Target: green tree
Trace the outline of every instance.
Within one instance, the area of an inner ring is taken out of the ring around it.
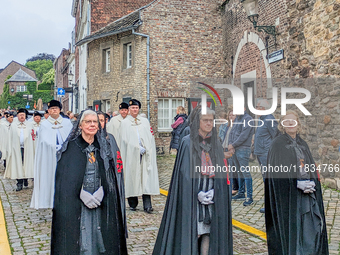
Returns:
[[[36,60],[34,61],[30,61],[25,64],[25,66],[34,71],[35,71],[37,79],[40,80],[42,80],[44,74],[48,73],[52,68],[53,70],[53,64],[52,60]]]
[[[7,109],[8,105],[9,97],[10,96],[9,91],[9,85],[6,83],[5,83],[3,88],[3,92],[0,97],[0,108],[3,109]],[[6,79],[5,82],[13,76],[9,75]]]
[[[53,88],[54,84],[55,76],[55,72],[53,68],[48,72],[49,73],[44,74],[42,78],[42,82],[38,87],[39,90],[51,90]]]

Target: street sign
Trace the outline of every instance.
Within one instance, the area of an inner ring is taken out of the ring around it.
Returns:
[[[284,57],[284,53],[283,49],[276,51],[269,54],[268,57],[268,62],[271,63],[279,61],[283,59]]]
[[[58,88],[58,90],[57,95],[60,96],[64,96],[65,94],[65,90],[62,88]]]
[[[10,101],[8,101],[8,104],[10,104]]]
[[[26,105],[25,108],[28,109],[30,108],[30,105]]]
[[[69,88],[65,88],[65,93],[73,93],[73,88],[71,87],[67,87]]]

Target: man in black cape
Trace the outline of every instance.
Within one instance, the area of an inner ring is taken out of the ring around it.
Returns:
[[[77,124],[64,144],[62,149],[57,153],[58,163],[56,173],[54,204],[52,223],[51,246],[51,254],[65,255],[68,254],[89,254],[81,250],[81,224],[83,209],[83,203],[79,196],[83,185],[85,170],[88,163],[88,159],[85,152],[89,144],[83,139],[79,129],[79,120],[83,120],[80,114]],[[99,128],[94,140],[93,144],[99,153],[95,154],[98,165],[100,179],[104,192],[104,196],[99,207],[98,224],[96,238],[101,235],[102,239],[97,242],[100,252],[97,254],[115,254],[123,255],[127,254],[124,221],[122,215],[121,201],[119,187],[120,185],[117,180],[117,160],[112,159],[114,158],[111,147],[114,144],[109,144],[105,133]]]
[[[268,170],[265,181],[265,214],[268,249],[269,254],[282,255],[294,255],[298,254],[305,255],[324,255],[328,254],[328,246],[326,226],[321,187],[317,172],[310,169],[310,181],[314,181],[315,185],[313,193],[305,193],[300,189],[297,188],[297,184],[299,168],[297,161],[296,147],[304,153],[304,165],[312,169],[315,164],[308,146],[306,142],[297,134],[296,140],[291,139],[288,134],[283,134],[274,139],[268,154],[268,166],[278,167],[282,170],[273,173]],[[291,170],[285,173],[284,168]],[[296,166],[296,171],[292,169]]]
[[[214,181],[214,195],[213,199],[212,210],[207,210],[207,206],[202,210],[206,213],[201,215],[202,212],[198,200],[198,194],[201,190],[199,184],[201,173],[195,172],[195,166],[201,167],[201,160],[202,152],[209,153],[213,166],[224,166],[224,156],[222,147],[217,138],[217,134],[215,128],[210,132],[211,136],[207,136],[204,143],[200,137],[199,132],[200,124],[201,108],[199,105],[193,112],[190,117],[190,135],[184,137],[177,154],[168,196],[160,228],[158,234],[153,253],[155,255],[195,255],[202,254],[201,238],[199,238],[198,229],[202,216],[207,220],[206,216],[210,214],[210,218],[207,223],[210,225],[210,229],[207,254],[212,255],[233,254],[232,231],[231,198],[229,186],[227,184],[227,173],[222,171],[215,172]],[[200,145],[206,147],[203,151]]]

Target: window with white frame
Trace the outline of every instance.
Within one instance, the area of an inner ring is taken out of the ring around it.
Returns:
[[[21,85],[16,87],[16,92],[25,92],[27,90],[25,85]]]
[[[176,115],[176,111],[178,106],[183,106],[184,108],[184,99],[180,98],[162,98],[158,99],[158,131],[165,132],[172,131],[171,124],[175,123],[174,122],[174,118]]]
[[[105,51],[104,49],[105,63],[105,72],[110,72],[111,67],[110,64],[110,59],[111,61],[110,54],[110,49],[106,49]]]

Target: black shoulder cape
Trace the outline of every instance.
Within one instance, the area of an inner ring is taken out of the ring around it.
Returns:
[[[82,202],[79,197],[81,189],[87,161],[86,154],[81,151],[89,145],[79,136],[74,140],[68,142],[67,148],[63,153],[58,163],[56,173],[54,205],[52,223],[51,246],[51,254],[65,255],[68,254],[80,254],[79,240],[80,234],[80,224],[81,206]],[[127,254],[124,224],[123,221],[116,176],[113,171],[112,162],[110,164],[110,173],[114,186],[113,192],[109,190],[103,159],[99,156],[97,157],[102,184],[104,191],[104,198],[100,206],[102,210],[101,221],[101,228],[106,254]],[[95,138],[94,146],[99,148],[99,144]]]
[[[297,188],[297,173],[298,169],[296,155],[294,148],[288,146],[290,143],[286,133],[274,139],[268,153],[268,157],[267,166],[291,167],[289,172],[285,173],[267,173],[265,181],[265,214],[268,250],[269,254],[284,255],[307,254],[321,255],[328,254],[328,244],[321,186],[317,172],[311,172],[310,178],[316,183],[315,199],[311,200],[310,207],[307,211],[312,211],[316,203],[321,217],[320,222],[308,226],[304,229],[300,228],[301,222],[296,212],[301,211],[300,200],[302,196],[309,196]],[[320,234],[317,240],[310,240],[311,244],[310,250],[299,251],[297,243],[303,233],[303,238],[312,239],[316,229],[321,229]],[[297,136],[297,143],[303,147],[303,152],[305,156],[305,164],[315,164],[308,146],[304,140]],[[296,171],[293,170],[295,165]]]
[[[197,212],[198,179],[191,176],[190,171],[193,163],[191,160],[190,135],[184,137],[179,149],[176,159],[168,196],[162,220],[155,245],[153,255],[198,255]],[[232,232],[231,205],[231,198],[227,181],[227,173],[216,173],[214,181],[214,188],[215,192],[214,199],[214,207],[211,226],[209,255],[221,254],[233,254]],[[216,156],[217,162],[220,166],[224,165],[221,147],[221,155]]]

